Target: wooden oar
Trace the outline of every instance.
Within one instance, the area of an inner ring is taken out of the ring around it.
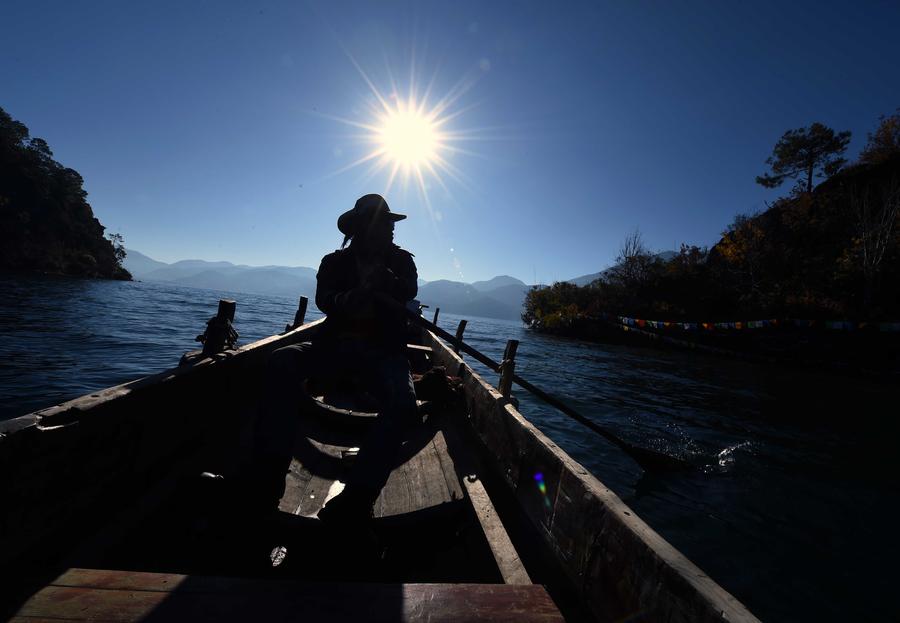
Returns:
[[[624,451],[646,470],[655,469],[664,469],[668,470],[690,468],[691,464],[684,460],[653,450],[632,445],[605,428],[597,424],[557,399],[515,374],[512,381],[520,386],[603,437]],[[403,310],[411,320],[446,340],[453,345],[458,345],[461,350],[495,372],[500,372],[500,365],[488,357],[426,319],[382,294],[376,294],[376,298],[386,306]]]

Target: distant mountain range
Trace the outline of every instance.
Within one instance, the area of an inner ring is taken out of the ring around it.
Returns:
[[[137,280],[166,282],[189,287],[294,297],[307,296],[312,304],[315,298],[316,282],[316,269],[307,267],[261,266],[236,265],[229,262],[211,262],[200,260],[182,260],[171,264],[155,260],[135,250],[128,250],[124,265]],[[445,280],[427,282],[419,278],[419,292],[417,298],[432,309],[440,307],[442,311],[455,314],[519,320],[525,295],[530,287],[523,282],[510,276],[499,276],[470,284]]]
[[[124,266],[137,280],[166,282],[189,287],[294,297],[307,296],[312,304],[315,298],[316,282],[316,269],[307,267],[263,266],[236,265],[225,261],[183,260],[171,264],[155,260],[135,250],[128,250]],[[438,307],[445,312],[460,315],[520,320],[524,298],[532,286],[510,276],[501,275],[485,281],[478,281],[471,284],[447,280],[425,281],[420,279],[417,299],[432,309]],[[567,280],[578,285],[585,285],[603,274],[595,273]]]

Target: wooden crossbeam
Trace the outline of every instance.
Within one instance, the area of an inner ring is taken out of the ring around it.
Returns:
[[[99,621],[189,621],[193,623],[206,621],[327,620],[332,622],[385,621],[431,622],[504,621],[519,623],[560,622],[563,618],[541,585],[464,584],[390,584],[302,582],[283,580],[252,579],[76,568],[68,570],[30,598],[10,620],[22,623],[40,620]]]

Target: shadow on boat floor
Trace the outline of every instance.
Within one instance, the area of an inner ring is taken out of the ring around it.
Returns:
[[[414,512],[376,519],[374,523],[375,543],[365,534],[343,532],[325,527],[319,520],[281,512],[261,522],[251,522],[228,516],[208,517],[194,502],[194,487],[185,483],[168,502],[130,531],[125,539],[86,559],[70,561],[71,566],[218,576],[263,577],[324,581],[482,583],[502,583],[486,540],[467,500],[457,500]],[[283,547],[281,559],[273,566],[272,554],[276,547]]]

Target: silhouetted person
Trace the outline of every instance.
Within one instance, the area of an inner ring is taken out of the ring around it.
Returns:
[[[269,357],[268,388],[264,410],[258,426],[254,465],[266,504],[276,505],[284,490],[284,477],[289,467],[301,411],[312,401],[303,388],[303,381],[313,375],[343,375],[359,371],[366,388],[378,402],[378,416],[360,450],[343,492],[329,502],[318,514],[325,522],[348,523],[371,519],[373,506],[393,467],[393,462],[408,427],[417,421],[416,399],[406,352],[406,316],[399,312],[378,306],[374,295],[381,293],[404,305],[417,294],[417,271],[411,254],[393,244],[394,223],[407,217],[391,212],[382,196],[370,193],[359,199],[353,208],[338,218],[338,228],[345,236],[341,249],[322,258],[317,277],[316,305],[327,315],[320,336],[314,341],[278,349]]]

